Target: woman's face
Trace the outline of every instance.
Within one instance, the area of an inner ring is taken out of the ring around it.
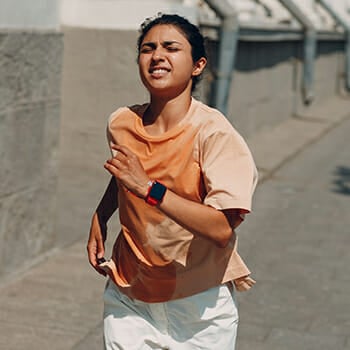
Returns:
[[[187,89],[191,93],[192,80],[192,76],[200,74],[204,67],[198,73],[198,67],[193,61],[191,51],[191,46],[186,37],[173,25],[156,25],[146,34],[140,48],[138,64],[141,80],[145,86],[153,96],[173,96],[182,92]]]

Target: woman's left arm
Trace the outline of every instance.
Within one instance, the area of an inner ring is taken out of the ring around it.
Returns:
[[[234,233],[234,228],[238,226],[242,221],[239,210],[232,209],[221,211],[207,205],[189,200],[180,196],[168,189],[166,192],[162,201],[157,207],[166,215],[180,225],[194,234],[202,236],[212,240],[218,245],[222,247],[226,246]],[[137,156],[124,146],[113,145],[112,147],[117,151],[117,155],[111,159],[107,160],[104,166],[110,173],[118,179],[119,183],[139,197],[145,199],[148,193],[150,179],[144,170]]]
[[[194,202],[184,198],[169,190],[168,189],[162,201],[158,206],[159,209],[166,214],[166,215],[192,233],[203,236],[212,240],[221,247],[225,247],[229,242],[234,233],[234,229],[242,222],[239,209],[218,210],[202,203]]]

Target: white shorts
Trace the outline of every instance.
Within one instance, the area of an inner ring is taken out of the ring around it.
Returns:
[[[196,349],[207,350],[234,350],[235,346],[238,322],[238,313],[233,288],[226,284],[216,287],[189,297],[160,303],[147,303],[132,299],[122,293],[110,279],[107,283],[104,295],[104,341],[106,350],[147,350],[151,349],[192,350]]]

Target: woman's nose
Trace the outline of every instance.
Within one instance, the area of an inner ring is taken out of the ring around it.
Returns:
[[[156,61],[160,60],[164,58],[163,50],[160,48],[156,48],[153,52],[152,59]]]

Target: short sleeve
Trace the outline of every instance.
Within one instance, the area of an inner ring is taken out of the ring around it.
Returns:
[[[201,155],[201,165],[204,182],[207,193],[204,200],[204,204],[208,205],[220,210],[227,209],[241,209],[243,214],[251,211],[252,198],[257,182],[257,172],[252,155],[247,145],[242,137],[233,128],[226,130],[220,130],[213,133],[204,140]]]
[[[111,124],[125,108],[123,107],[122,107],[118,109],[109,116],[107,123],[106,132],[106,136],[108,144],[111,154],[112,157],[116,156],[117,151],[111,148],[111,143],[117,143],[113,136],[111,132]]]

